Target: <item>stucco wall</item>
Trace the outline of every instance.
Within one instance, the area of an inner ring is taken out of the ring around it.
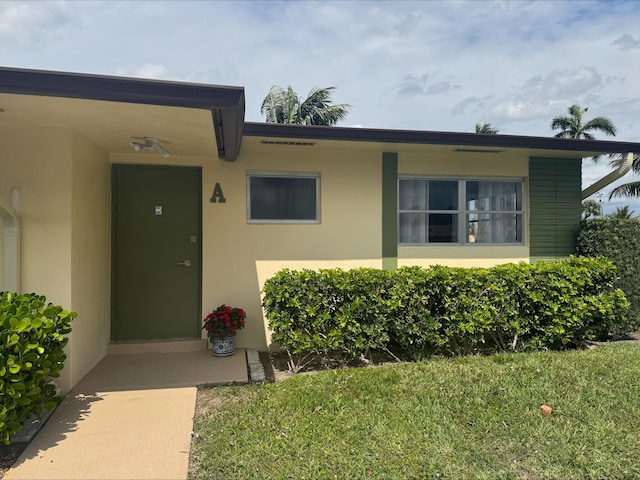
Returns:
[[[206,311],[221,303],[229,302],[244,306],[251,320],[247,326],[245,337],[238,337],[241,345],[263,348],[270,336],[262,316],[259,293],[265,280],[282,268],[353,268],[361,266],[381,267],[381,170],[380,155],[376,153],[316,149],[308,147],[266,145],[258,148],[245,148],[234,164],[214,163],[204,170],[204,193],[206,198],[203,210],[205,257],[203,287],[203,307]],[[248,224],[246,206],[246,176],[248,171],[320,173],[320,223],[311,225],[293,224]],[[208,202],[216,182],[220,183],[227,201],[223,204]]]
[[[216,158],[182,157],[173,156],[164,160],[156,154],[137,153],[112,155],[111,162],[168,165],[201,166],[203,182],[203,239],[202,314],[223,303],[245,308],[248,313],[247,327],[238,335],[238,346],[263,349],[269,341],[269,332],[260,307],[260,291],[265,280],[281,269],[381,267],[382,152],[349,145],[344,149],[332,145],[331,149],[300,146],[262,145],[254,141],[244,145],[236,162],[225,162]],[[247,172],[320,173],[320,224],[251,224],[247,222]],[[415,150],[408,153],[398,152],[398,175],[435,175],[525,178],[525,199],[527,195],[528,158],[503,155],[491,157],[468,153],[462,154],[449,153],[429,158]],[[451,246],[399,247],[398,252],[398,265],[415,265],[490,266],[508,262],[529,261],[528,239],[523,246]],[[209,202],[217,182],[221,186],[226,203]]]
[[[10,190],[16,188],[20,193],[20,213],[22,220],[22,291],[34,291],[46,295],[49,300],[67,306],[70,302],[70,202],[71,180],[69,173],[71,162],[71,129],[48,127],[3,127],[0,131],[0,142],[3,147],[0,151],[0,170],[2,174],[2,197],[11,198]]]
[[[109,154],[96,146],[79,132],[73,132],[72,164],[71,213],[72,224],[71,247],[71,309],[78,312],[79,316],[74,320],[70,344],[71,378],[73,385],[90,371],[106,354],[110,333],[110,224],[111,216],[110,193],[110,171]]]
[[[260,291],[265,280],[282,268],[322,268],[339,267],[347,269],[362,266],[381,267],[381,228],[380,153],[312,149],[314,148],[270,145],[256,148],[244,145],[241,154],[235,162],[225,162],[216,158],[182,157],[172,156],[164,160],[156,154],[143,154],[112,155],[111,162],[118,163],[195,166],[202,167],[203,189],[203,252],[202,309],[203,315],[223,303],[245,308],[248,316],[247,327],[238,334],[238,346],[264,349],[269,336],[262,313]],[[247,171],[320,173],[320,195],[321,222],[317,224],[247,224],[246,198],[247,194],[246,181]],[[226,203],[210,203],[215,183],[220,183]]]
[[[43,294],[48,300],[65,308],[71,308],[71,160],[72,132],[69,128],[51,127],[2,126],[0,130],[0,173],[0,195],[6,199],[11,199],[11,189],[17,189],[20,194],[20,213],[22,221],[21,254],[21,291]],[[64,368],[58,382],[65,391],[71,386],[70,368]]]
[[[426,156],[414,153],[400,154],[398,158],[398,175],[428,175],[458,178],[477,177],[504,178],[504,177],[525,179],[525,212],[528,204],[528,157],[521,157],[505,154],[493,154],[457,152]],[[418,265],[426,267],[437,264],[451,266],[472,267],[470,266],[485,267],[512,262],[529,261],[529,232],[525,229],[525,245],[511,246],[489,246],[483,245],[455,246],[398,246],[398,266]]]

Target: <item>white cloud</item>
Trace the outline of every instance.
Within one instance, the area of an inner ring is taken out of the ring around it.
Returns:
[[[419,76],[409,75],[405,76],[397,87],[398,96],[405,97],[412,97],[420,95],[437,95],[442,94],[461,88],[460,85],[452,84],[450,80],[442,80],[429,84],[430,75],[424,74]]]
[[[144,78],[149,79],[167,79],[172,78],[167,67],[163,65],[159,64],[146,63],[132,69],[122,68],[118,68],[116,71],[116,75],[120,76]]]
[[[75,23],[70,10],[65,2],[57,1],[46,1],[44,2],[0,2],[0,51],[11,48],[24,49],[38,48],[50,41],[54,40],[57,33],[66,26]]]
[[[495,101],[489,108],[489,116],[497,121],[519,121],[537,119],[550,119],[555,115],[562,113],[572,104],[594,103],[599,97],[595,94],[602,90],[606,79],[593,67],[584,66],[576,69],[555,69],[545,75],[537,74],[526,80],[522,86],[513,92]],[[614,83],[619,80],[609,77],[609,84]]]
[[[629,34],[625,33],[612,43],[612,45],[617,45],[617,48],[622,51],[640,49],[640,40],[633,37]]]
[[[504,134],[551,135],[550,120],[575,102],[589,107],[589,114],[608,116],[619,129],[617,140],[640,141],[640,62],[636,61],[640,43],[636,28],[640,23],[640,2],[510,1],[389,1],[291,2],[287,1],[145,2],[134,1],[80,2],[16,2],[0,0],[0,63],[10,66],[146,77],[245,86],[248,121],[262,121],[258,108],[271,85],[291,85],[303,95],[316,86],[337,86],[334,101],[354,105],[344,125],[406,129],[472,131],[476,123],[489,122]],[[585,166],[585,182],[607,173],[608,166]]]

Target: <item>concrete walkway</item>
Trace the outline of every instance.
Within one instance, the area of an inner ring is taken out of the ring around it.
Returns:
[[[196,385],[248,382],[246,355],[244,350],[239,350],[231,357],[213,357],[208,350],[186,352],[123,354],[109,355],[99,364],[69,393],[44,426],[31,442],[12,469],[6,473],[5,479],[26,480],[187,480],[191,436],[197,389]]]

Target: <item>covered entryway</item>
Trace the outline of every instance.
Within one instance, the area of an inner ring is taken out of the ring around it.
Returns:
[[[201,333],[201,168],[135,165],[114,165],[112,173],[113,185],[112,262],[112,341],[200,338]]]

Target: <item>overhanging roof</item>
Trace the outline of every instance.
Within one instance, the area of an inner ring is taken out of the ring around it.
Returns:
[[[68,73],[0,67],[0,93],[119,102],[136,104],[191,108],[210,111],[216,140],[218,157],[231,161],[237,157],[241,146],[245,107],[244,88],[238,87],[221,86],[108,76]]]
[[[543,156],[557,155],[564,158],[581,158],[610,153],[640,152],[640,143],[591,140],[580,140],[549,137],[518,136],[514,135],[465,133],[361,128],[329,127],[245,122],[243,133],[247,136],[296,140],[341,141],[350,142],[366,142],[380,144],[383,148],[387,143],[390,148],[403,145],[439,145],[450,146],[463,151],[474,151],[492,153],[499,151],[516,149],[528,152],[532,157],[538,153]]]
[[[517,152],[523,155],[568,158],[582,158],[600,154],[615,153],[640,152],[640,143],[591,140],[560,139],[553,137],[541,137],[426,131],[288,125],[244,122],[245,107],[244,88],[235,87],[47,71],[0,67],[0,94],[7,94],[4,99],[17,107],[16,97],[25,98],[21,106],[29,105],[30,109],[22,112],[22,120],[29,115],[37,119],[40,105],[50,121],[60,110],[60,99],[73,99],[77,102],[82,101],[85,118],[93,111],[109,115],[114,136],[124,132],[113,127],[118,121],[118,115],[131,118],[132,124],[139,124],[140,120],[162,116],[163,125],[182,123],[181,135],[193,132],[185,141],[200,144],[200,151],[183,147],[183,155],[196,155],[203,151],[215,151],[211,136],[207,142],[209,127],[204,122],[203,113],[212,119],[218,157],[230,161],[235,160],[240,151],[243,135],[288,141],[317,141],[326,145],[354,145],[366,143],[366,148],[387,149],[391,150],[426,145],[439,146],[463,152],[484,153]],[[97,109],[97,102],[116,102],[112,108]],[[84,129],[95,134],[100,125],[98,120]],[[121,104],[148,106],[133,111]],[[38,97],[48,97],[49,102],[35,102]],[[199,130],[192,126],[191,121],[200,125]],[[73,119],[77,125],[80,117],[76,115]],[[208,150],[201,147],[210,146]]]

